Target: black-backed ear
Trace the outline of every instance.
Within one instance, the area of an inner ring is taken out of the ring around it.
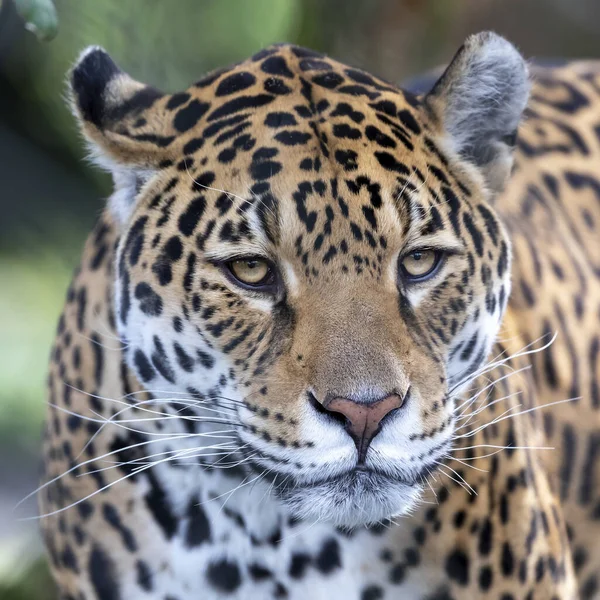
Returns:
[[[115,192],[109,201],[120,221],[126,220],[132,208],[138,188],[160,164],[169,159],[172,151],[170,147],[175,139],[171,118],[167,117],[162,100],[165,96],[160,91],[136,81],[122,71],[102,48],[95,46],[87,49],[81,54],[70,74],[70,101],[82,132],[89,144],[91,156],[95,163],[112,173],[115,184]]]
[[[527,66],[523,58],[513,45],[500,36],[490,32],[483,32],[469,37],[457,53],[451,63],[424,99],[424,103],[440,122],[444,134],[452,149],[462,157],[480,168],[490,190],[496,193],[503,188],[512,168],[512,152],[516,139],[517,129],[528,100],[530,85]]]

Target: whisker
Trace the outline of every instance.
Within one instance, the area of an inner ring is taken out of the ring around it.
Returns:
[[[512,371],[501,376],[491,382],[485,386],[474,395],[457,407],[456,407],[455,411],[460,410],[467,404],[471,403],[484,392],[491,388],[500,382],[505,380],[519,373],[527,371],[531,369],[531,365],[528,365],[517,370]]]
[[[493,448],[497,449],[501,451],[508,449],[535,450],[555,450],[555,447],[535,446],[505,446],[490,444],[480,444],[476,445],[463,447],[457,447],[451,450],[451,452],[460,451],[473,450],[479,448]],[[474,460],[477,458],[483,458],[481,457],[475,457],[473,458],[464,458],[461,460]]]
[[[544,351],[552,345],[558,336],[558,331],[555,331],[550,341],[541,347],[536,349],[528,350],[531,346],[550,334],[545,334],[525,346],[520,350],[511,355],[507,356],[505,359],[489,362],[469,376],[460,381],[451,388],[449,395],[452,395],[455,390],[464,385],[470,380],[473,381],[481,375],[486,373],[498,367],[505,365],[509,361],[538,353]]]
[[[477,495],[477,493],[464,479],[457,471],[445,464],[438,461],[434,462],[440,467],[440,472],[454,481],[460,485],[468,492],[472,495]],[[443,468],[448,469],[454,473],[459,480],[455,479],[448,474],[441,470]]]
[[[484,473],[488,473],[489,471],[485,469],[482,469],[470,464],[469,463],[455,457],[451,458],[453,460],[464,466],[475,470]]]
[[[495,419],[483,426],[481,426],[473,431],[456,437],[456,439],[464,437],[471,437],[480,431],[493,424],[498,423],[507,419],[523,415],[536,411],[566,403],[576,401],[582,399],[579,397],[575,397],[533,407],[510,415],[504,413]],[[513,407],[513,409],[521,406],[523,405],[517,405],[517,407]]]
[[[102,455],[91,458],[70,468],[66,471],[45,482],[33,491],[28,494],[16,504],[14,510],[18,509],[26,501],[44,489],[63,478],[74,471],[94,462],[103,460],[105,458],[127,450],[131,450],[157,442],[164,442],[183,439],[187,439],[195,436],[188,434],[182,434],[173,436],[169,438],[159,440],[155,439],[146,440],[115,449]],[[235,433],[232,431],[224,430],[218,433]]]
[[[518,396],[522,394],[522,389],[515,392],[501,397],[493,401],[488,403],[484,403],[474,412],[457,417],[457,422],[465,419],[469,419],[461,426],[467,425],[470,419],[480,414],[490,407],[495,405],[501,402]]]

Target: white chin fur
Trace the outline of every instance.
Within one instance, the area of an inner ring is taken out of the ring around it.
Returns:
[[[418,486],[410,486],[403,483],[392,483],[388,481],[383,485],[374,486],[372,482],[349,478],[345,480],[322,483],[314,486],[297,488],[285,492],[283,496],[284,502],[295,516],[308,522],[329,522],[336,526],[351,528],[373,524],[392,518],[405,515],[413,511],[423,490]]]

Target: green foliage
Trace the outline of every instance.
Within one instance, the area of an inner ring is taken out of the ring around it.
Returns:
[[[13,0],[20,15],[24,20],[26,28],[37,36],[42,41],[48,41],[54,38],[58,32],[58,20],[57,13],[52,0]]]
[[[7,282],[0,295],[0,329],[4,341],[0,346],[0,363],[4,366],[0,372],[0,434],[3,446],[16,438],[36,440],[40,438],[44,406],[45,375],[52,341],[60,309],[70,277],[71,270],[55,254],[47,253],[41,255],[29,254],[18,256],[0,255],[0,281]]]
[[[53,600],[57,597],[54,592],[54,587],[45,558],[41,558],[31,563],[21,572],[12,577],[4,578],[0,578],[0,598],[3,600]]]

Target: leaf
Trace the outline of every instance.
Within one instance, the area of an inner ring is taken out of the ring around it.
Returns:
[[[55,6],[51,0],[14,0],[15,5],[20,16],[24,19],[26,29],[35,34],[40,41],[49,41],[55,37],[58,31],[58,18]]]

